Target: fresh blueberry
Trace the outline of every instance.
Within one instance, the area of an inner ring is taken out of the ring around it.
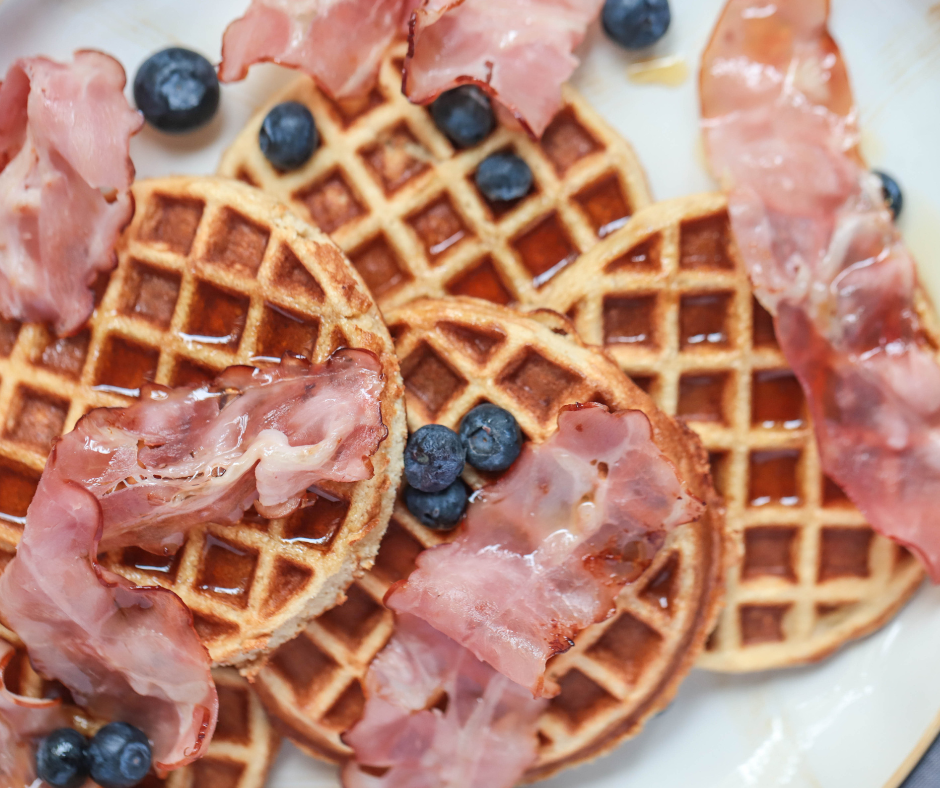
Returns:
[[[436,125],[457,147],[466,148],[477,145],[489,135],[496,123],[489,97],[479,88],[473,85],[463,85],[443,93],[431,104],[430,111]]]
[[[131,788],[141,782],[150,769],[152,756],[150,744],[145,734],[135,727],[123,722],[115,722],[102,727],[92,740],[88,748],[88,758],[91,778],[103,788]]]
[[[408,509],[423,525],[434,530],[445,531],[453,529],[460,521],[466,510],[468,502],[468,491],[462,479],[458,479],[443,491],[431,493],[423,492],[410,486],[405,489],[405,502]]]
[[[488,403],[484,403],[473,408],[462,420],[459,431],[460,437],[466,449],[466,458],[468,463],[478,470],[490,472],[500,472],[506,470],[515,460],[521,451],[522,439],[521,431],[515,418],[509,411]]]
[[[664,36],[671,22],[671,14],[668,0],[606,0],[602,12],[602,25],[609,37],[622,46],[628,49],[639,49],[652,45]]]
[[[214,115],[218,107],[220,95],[219,83],[215,70],[210,62],[200,54],[183,48],[171,47],[155,54],[145,61],[138,71],[134,83],[135,102],[147,121],[157,128],[169,132],[185,132],[196,128],[208,122]]]
[[[272,108],[263,121],[259,134],[259,141],[262,152],[271,164],[280,171],[289,171],[299,168],[308,161],[319,145],[319,135],[313,116],[306,106],[297,102],[290,101],[279,104]]]
[[[84,736],[72,728],[61,728],[52,732],[40,741],[36,755],[36,770],[40,779],[54,788],[76,788],[84,783],[88,775],[88,766],[86,755],[88,744]]]
[[[404,467],[406,479],[410,485],[420,491],[430,493],[439,492],[452,485],[462,472],[465,462],[465,450],[460,438],[454,431],[442,425],[433,424],[423,426],[410,436],[405,450]]]
[[[494,153],[481,162],[475,173],[475,182],[481,193],[491,202],[510,201],[523,197],[530,191],[533,181],[531,169],[524,159],[513,153]]]
[[[903,195],[900,187],[896,180],[891,176],[881,171],[874,171],[874,174],[878,176],[882,183],[882,192],[888,208],[892,213],[895,221],[901,212],[903,205]]]

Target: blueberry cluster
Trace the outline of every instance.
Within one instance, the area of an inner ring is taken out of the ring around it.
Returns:
[[[480,471],[496,473],[504,471],[515,461],[521,451],[522,437],[518,423],[511,413],[494,405],[486,403],[474,408],[464,417],[457,432],[438,424],[427,425],[414,432],[406,445],[404,466],[406,479],[405,502],[410,512],[425,526],[437,530],[450,530],[458,524],[466,511],[469,491],[460,477],[466,463]]]
[[[39,744],[36,755],[36,770],[40,779],[53,788],[79,788],[89,777],[102,788],[131,788],[141,782],[150,770],[152,758],[151,747],[146,735],[134,726],[121,722],[105,725],[90,741],[73,728],[60,728],[47,735]]]

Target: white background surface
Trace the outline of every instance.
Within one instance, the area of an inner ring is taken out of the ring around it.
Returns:
[[[554,788],[619,788],[625,786],[744,788],[748,787],[873,788],[895,783],[895,773],[934,724],[940,708],[940,589],[924,588],[907,608],[881,632],[818,666],[746,676],[723,676],[694,671],[667,712],[651,722],[646,731],[610,757],[566,773],[544,785]],[[940,4],[927,0],[833,0],[832,29],[847,59],[861,113],[864,151],[871,164],[895,174],[905,191],[905,205],[900,224],[936,302],[940,301]],[[697,133],[696,74],[699,56],[721,7],[721,0],[673,0],[673,26],[654,54],[682,55],[690,67],[690,77],[679,87],[633,84],[626,77],[630,57],[612,47],[595,28],[583,49],[584,63],[574,81],[605,117],[634,143],[658,199],[714,188],[703,167]],[[121,59],[131,78],[149,53],[173,44],[191,47],[217,61],[223,28],[248,5],[243,0],[0,0],[0,74],[18,56],[42,54],[65,60],[76,47],[99,48]],[[255,67],[246,83],[224,87],[220,114],[207,129],[177,139],[147,129],[131,143],[139,176],[213,172],[224,147],[261,102],[290,77],[274,66]],[[338,784],[334,768],[310,761],[286,745],[269,782],[275,788],[316,788]]]

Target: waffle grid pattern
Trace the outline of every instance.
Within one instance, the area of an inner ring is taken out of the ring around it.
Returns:
[[[329,234],[350,257],[384,310],[424,296],[473,295],[501,303],[536,303],[544,283],[651,200],[644,174],[630,146],[601,120],[571,88],[565,88],[565,107],[537,145],[524,134],[500,127],[477,147],[457,152],[435,126],[428,110],[411,104],[401,93],[401,64],[406,48],[393,46],[381,68],[379,84],[366,101],[340,106],[318,91],[309,78],[299,78],[254,117],[224,156],[218,173],[244,180],[277,196]],[[295,172],[280,173],[269,164],[259,149],[258,134],[264,117],[273,105],[290,100],[302,102],[313,112],[322,145],[307,164]],[[509,206],[492,206],[476,188],[472,177],[480,161],[492,152],[512,150],[529,162],[536,183],[530,195]]]
[[[174,590],[193,611],[196,626],[216,663],[242,663],[293,635],[311,617],[334,603],[358,565],[348,557],[372,558],[391,508],[400,468],[404,422],[401,386],[390,340],[375,307],[339,253],[324,237],[255,191],[222,179],[170,179],[136,184],[138,210],[119,247],[119,266],[99,289],[100,301],[86,328],[73,339],[52,340],[41,326],[0,325],[0,435],[0,539],[8,550],[19,540],[26,511],[53,441],[93,407],[127,404],[145,381],[174,385],[206,380],[228,365],[279,359],[286,350],[322,361],[338,346],[366,347],[380,356],[388,376],[382,415],[391,435],[373,459],[376,475],[364,483],[331,487],[339,503],[322,499],[284,519],[265,520],[252,512],[236,526],[210,525],[194,529],[176,556],[160,557],[132,548],[106,558],[104,563],[139,585],[159,584]]]
[[[714,519],[677,530],[643,576],[621,594],[616,616],[583,632],[574,648],[550,662],[550,676],[562,689],[540,722],[540,757],[528,776],[533,780],[600,754],[641,729],[646,719],[668,702],[704,641],[717,608],[720,540]],[[411,429],[432,421],[456,428],[464,414],[483,400],[508,408],[515,414],[527,438],[541,442],[554,431],[558,408],[570,402],[600,400],[615,408],[636,407],[639,394],[606,358],[575,341],[568,322],[548,312],[538,322],[475,302],[419,302],[390,314],[390,324],[402,360]],[[399,502],[373,569],[350,588],[348,601],[310,624],[298,638],[282,647],[257,677],[256,687],[277,726],[311,754],[333,760],[347,758],[350,752],[339,737],[361,714],[363,699],[361,683],[369,664],[393,633],[393,619],[381,602],[391,583],[408,576],[421,549],[441,542],[441,536],[421,526]],[[467,481],[478,488],[486,479],[468,472]]]
[[[799,382],[788,368],[774,338],[772,320],[753,297],[746,272],[731,239],[724,196],[712,193],[651,205],[571,267],[547,288],[545,304],[571,316],[584,341],[604,346],[620,366],[669,413],[681,416],[701,437],[710,455],[717,488],[726,499],[728,525],[739,559],[728,570],[726,606],[699,664],[715,670],[740,671],[778,667],[819,659],[846,641],[882,625],[916,589],[924,573],[909,553],[873,531],[836,485],[824,477]]]

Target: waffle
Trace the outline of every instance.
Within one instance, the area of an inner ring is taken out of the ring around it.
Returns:
[[[427,109],[410,103],[401,93],[403,44],[391,48],[382,66],[378,84],[366,100],[340,106],[319,91],[308,77],[300,77],[257,113],[224,155],[218,173],[242,179],[275,195],[330,234],[359,270],[384,311],[420,297],[463,295],[483,297],[499,303],[538,304],[541,289],[559,271],[651,200],[645,176],[631,147],[593,112],[573,88],[564,88],[564,107],[538,145],[521,132],[500,127],[478,147],[458,152],[436,128]],[[257,134],[270,107],[289,99],[307,105],[315,118],[322,146],[302,169],[282,175],[267,162],[260,150]],[[492,152],[513,150],[530,164],[535,184],[531,195],[511,205],[490,204],[476,188],[472,177],[480,161]]]
[[[53,440],[93,407],[126,405],[146,379],[175,386],[206,380],[227,366],[278,358],[288,351],[323,361],[337,346],[364,347],[379,355],[386,377],[381,413],[390,433],[373,458],[374,478],[354,484],[323,485],[334,495],[283,519],[265,520],[251,510],[238,525],[198,527],[175,556],[157,557],[133,547],[102,559],[106,565],[139,585],[161,585],[175,591],[193,611],[195,624],[215,664],[238,664],[248,671],[254,659],[294,635],[311,618],[334,604],[361,565],[372,561],[390,516],[401,470],[405,423],[401,380],[390,336],[362,281],[330,240],[265,194],[227,179],[172,178],[135,184],[136,215],[118,243],[118,268],[99,285],[96,311],[85,328],[74,337],[55,340],[41,325],[0,324],[0,545],[15,546],[22,531],[25,514]]]
[[[218,668],[213,671],[220,702],[218,727],[205,756],[191,765],[173,772],[165,779],[159,779],[152,773],[140,784],[141,788],[263,788],[271,764],[278,750],[280,739],[269,723],[261,703],[246,680],[232,668]],[[18,694],[33,698],[52,697],[63,689],[45,681],[33,670],[23,649],[18,648],[5,674],[8,688]],[[76,712],[73,725],[87,735],[92,735],[100,726]],[[20,643],[12,632],[0,626],[0,637],[18,647]]]
[[[697,494],[713,504],[700,521],[677,529],[642,577],[622,592],[616,616],[581,633],[575,648],[549,662],[549,678],[557,680],[562,688],[539,723],[540,755],[526,778],[537,779],[606,752],[623,739],[638,733],[647,719],[668,703],[704,644],[720,605],[723,560],[722,513],[707,473],[706,455],[690,432],[663,416],[602,352],[582,345],[563,316],[545,311],[530,312],[530,318],[509,309],[470,299],[423,300],[390,313],[389,322],[400,354],[411,429],[433,421],[456,428],[462,416],[483,400],[513,411],[528,439],[542,441],[555,430],[559,406],[576,401],[600,401],[615,409],[639,407],[652,413],[657,442],[680,468]],[[370,662],[391,636],[394,620],[380,602],[390,585],[410,573],[418,552],[447,538],[419,525],[399,501],[373,570],[351,586],[347,602],[310,623],[299,637],[278,649],[254,683],[275,725],[311,755],[341,761],[351,754],[339,736],[359,718],[363,702],[362,680]],[[478,488],[485,480],[468,468],[465,479]]]
[[[718,491],[726,498],[728,526],[738,558],[727,575],[726,605],[699,665],[721,671],[750,671],[817,661],[851,639],[867,634],[886,622],[914,592],[924,576],[920,565],[907,551],[875,533],[841,491],[823,472],[801,389],[776,344],[771,316],[754,299],[748,277],[730,233],[724,195],[710,193],[659,203],[637,213],[629,223],[581,258],[546,289],[546,304],[570,316],[584,340],[604,346],[619,365],[669,413],[683,418],[701,437],[708,450]],[[930,337],[940,337],[930,305],[923,298],[920,311]]]

